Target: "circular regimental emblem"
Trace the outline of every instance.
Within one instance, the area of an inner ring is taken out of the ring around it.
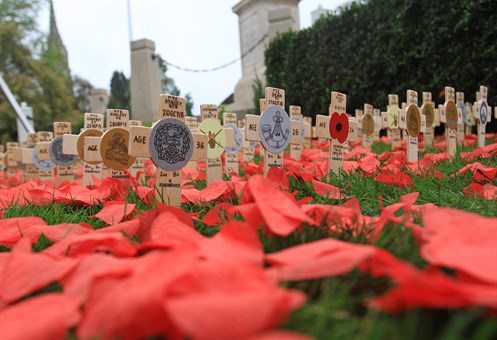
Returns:
[[[398,127],[398,121],[399,113],[399,109],[397,105],[391,105],[388,110],[387,117],[388,125],[390,129],[397,129]]]
[[[129,134],[129,130],[122,128],[113,128],[106,131],[101,137],[100,150],[102,160],[105,165],[111,169],[116,170],[123,170],[132,166],[136,160],[136,157],[131,156],[128,154]]]
[[[414,105],[410,105],[407,109],[406,117],[406,121],[407,131],[410,137],[417,137],[420,132],[421,128],[421,119],[420,112],[417,106]]]
[[[214,119],[206,119],[202,121],[198,128],[199,132],[207,135],[208,137],[207,158],[212,159],[217,158],[221,156],[225,149],[226,143],[226,135],[223,128],[220,124],[218,120]]]
[[[272,105],[262,112],[260,119],[259,133],[259,137],[265,149],[274,154],[283,152],[290,142],[291,126],[289,117],[285,110],[279,106]]]
[[[188,163],[192,155],[194,146],[192,134],[186,125],[180,120],[172,118],[164,118],[156,123],[151,131],[149,149],[153,163],[158,167],[170,171],[175,171],[180,169]]]
[[[421,107],[422,114],[424,114],[426,118],[426,127],[430,128],[433,126],[434,122],[435,114],[433,105],[431,104],[426,103]]]
[[[33,150],[33,162],[35,166],[39,169],[43,171],[48,171],[53,170],[56,166],[56,164],[51,160],[40,160],[38,157],[38,146],[36,145]]]
[[[79,135],[77,142],[77,147],[78,155],[80,159],[86,162],[84,158],[84,137],[101,137],[103,133],[101,130],[95,129],[87,129],[82,132]],[[97,161],[93,161],[89,162],[86,163],[90,164],[98,164],[101,162]]]
[[[373,134],[375,126],[374,117],[370,114],[364,114],[362,118],[362,126],[363,134],[367,136],[369,136]]]
[[[232,128],[234,131],[234,138],[235,146],[231,148],[226,147],[225,149],[227,153],[231,154],[235,154],[239,152],[242,147],[243,143],[243,136],[240,129],[234,124],[225,124],[224,127],[228,128]]]
[[[77,155],[68,155],[63,153],[63,136],[56,136],[51,142],[49,148],[49,152],[51,159],[56,165],[61,166],[70,166],[75,163],[77,159]]]
[[[467,116],[467,109],[465,103],[462,101],[460,101],[456,104],[457,108],[461,109],[462,113],[462,121],[465,122],[466,122]]]
[[[329,125],[330,135],[332,139],[337,139],[339,143],[344,143],[348,137],[349,129],[349,122],[347,114],[343,113],[340,114],[334,111],[331,116]]]
[[[302,142],[304,138],[305,134],[305,124],[302,118],[298,116],[294,116],[289,119],[292,120],[299,121],[301,123],[301,127],[300,142]]]
[[[488,119],[488,115],[489,109],[487,104],[486,101],[481,101],[480,106],[480,124],[484,125],[487,123]]]
[[[456,129],[457,127],[458,116],[457,107],[454,101],[450,101],[446,102],[445,107],[446,113],[446,117],[447,125],[449,129]]]

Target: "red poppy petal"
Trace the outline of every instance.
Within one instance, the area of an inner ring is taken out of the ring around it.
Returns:
[[[66,338],[67,332],[70,328],[76,325],[80,319],[79,302],[77,298],[61,294],[49,293],[34,297],[10,307],[0,311],[0,339],[37,339],[41,340],[62,339]]]
[[[424,226],[423,241],[420,252],[426,260],[435,265],[443,266],[463,271],[485,282],[497,284],[496,255],[497,223],[497,218],[489,218],[455,209],[446,208],[428,209],[423,215]]]
[[[21,298],[27,294],[32,293],[55,281],[59,280],[66,275],[80,262],[69,258],[60,260],[56,260],[42,253],[31,253],[30,248],[30,241],[27,239],[22,239],[13,249],[11,255],[7,260],[2,272],[2,280],[0,280],[0,296],[3,301],[9,303],[13,302]]]
[[[102,209],[95,216],[109,225],[116,224],[120,222],[125,218],[126,218],[135,210],[136,206],[135,204],[124,202],[126,201],[110,201],[105,203]]]
[[[344,274],[350,271],[376,252],[376,248],[372,246],[354,244],[333,239],[325,239],[293,247],[277,252],[266,255],[266,261],[272,265],[271,273],[279,280],[304,280]]]

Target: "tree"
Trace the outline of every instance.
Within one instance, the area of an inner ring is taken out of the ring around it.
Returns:
[[[130,83],[129,79],[125,76],[123,72],[114,71],[111,79],[110,88],[110,95],[109,100],[108,107],[113,108],[123,109],[130,110]]]
[[[40,6],[40,1],[24,0],[0,0],[0,71],[9,87],[19,103],[24,101],[34,108],[35,130],[52,130],[52,122],[58,120],[68,120],[74,123],[79,117],[75,109],[70,80],[53,69],[48,55],[54,55],[47,46],[47,39],[38,31],[35,20]],[[15,114],[8,101],[4,98],[4,94],[0,92],[0,139],[2,143],[8,140],[16,140],[15,124],[16,119]]]
[[[75,107],[79,112],[83,113],[87,112],[91,112],[91,92],[94,87],[91,83],[84,79],[78,76],[73,76],[72,82],[73,88],[72,88],[75,99]]]
[[[164,59],[159,56],[159,64],[161,72],[161,78],[162,92],[177,96],[181,96],[181,91],[176,85],[173,79],[167,76],[167,64]],[[194,104],[190,93],[188,93],[184,96],[186,100],[186,116],[192,116],[192,109]]]

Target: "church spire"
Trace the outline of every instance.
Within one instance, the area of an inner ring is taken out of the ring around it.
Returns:
[[[58,60],[54,63],[51,63],[53,67],[57,72],[61,73],[70,80],[71,76],[68,61],[68,54],[66,49],[63,43],[59,32],[57,27],[54,8],[53,1],[51,0],[49,1],[50,7],[50,27],[47,44],[47,48],[46,52],[48,56],[52,56]]]

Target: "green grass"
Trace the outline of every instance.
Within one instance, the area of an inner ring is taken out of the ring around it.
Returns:
[[[418,309],[396,315],[392,315],[367,308],[363,303],[368,299],[383,293],[393,284],[390,280],[383,278],[374,278],[356,270],[347,274],[323,279],[283,283],[287,287],[301,290],[306,293],[309,302],[294,312],[283,327],[322,339],[497,339],[497,321],[486,316],[485,311],[477,309],[459,310],[442,310]],[[468,163],[458,156],[453,160],[438,163],[434,168],[446,176],[442,179],[412,175],[414,187],[400,188],[375,181],[374,176],[370,177],[359,171],[353,174],[328,175],[327,182],[344,190],[345,195],[358,198],[363,215],[378,216],[381,211],[380,197],[384,206],[399,202],[401,196],[413,192],[420,192],[416,204],[433,203],[438,206],[455,208],[488,216],[497,217],[496,203],[477,196],[469,197],[463,193],[463,189],[473,182],[470,171],[454,177],[455,173]],[[102,204],[89,207],[62,203],[43,206],[30,205],[23,207],[13,205],[4,211],[4,217],[39,216],[49,224],[87,222],[97,229],[106,226],[104,222],[90,217],[100,211]],[[357,234],[348,229],[342,229],[334,233],[326,232],[328,225],[312,226],[303,225],[300,229],[285,237],[268,237],[259,232],[264,251],[270,253],[296,245],[330,237],[355,243],[369,244],[368,231]],[[400,225],[387,224],[374,245],[387,250],[398,258],[408,261],[418,268],[425,268],[427,263],[419,254],[417,244],[410,230]],[[337,200],[321,197],[314,192],[311,182],[290,178],[290,192],[298,191],[296,198],[312,197],[312,204],[342,205],[346,200]],[[200,220],[217,202],[204,204],[182,203],[182,207],[186,212],[197,213]],[[137,205],[137,212],[153,209],[156,205],[147,205],[131,189],[126,200]],[[194,223],[197,231],[210,238],[219,231],[220,227],[210,227],[195,219]],[[33,247],[35,251],[43,250],[51,244],[43,235]],[[389,151],[391,146],[376,142],[371,149],[377,153]],[[497,157],[477,161],[489,166],[497,164]],[[205,181],[192,181],[193,186],[200,190],[206,187]],[[56,283],[43,289],[49,291],[61,289]],[[457,152],[470,151],[474,147],[460,147]],[[427,149],[419,158],[426,152],[439,153],[438,149]],[[234,199],[229,203],[238,204],[238,199]],[[416,222],[422,225],[422,220],[417,218]],[[264,158],[257,156],[256,163]],[[239,175],[245,175],[242,168]]]

